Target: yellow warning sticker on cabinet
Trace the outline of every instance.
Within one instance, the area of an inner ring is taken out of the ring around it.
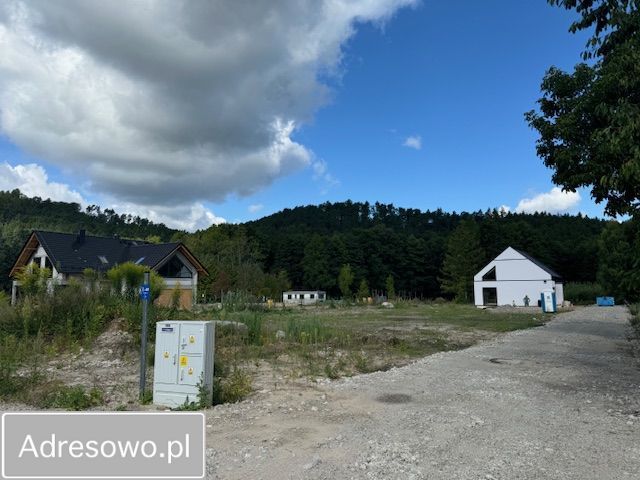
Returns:
[[[190,344],[194,344],[195,342],[195,336],[193,335],[192,334],[189,338],[189,342]]]
[[[188,362],[188,357],[186,356],[180,356],[180,366],[182,367],[187,366]]]

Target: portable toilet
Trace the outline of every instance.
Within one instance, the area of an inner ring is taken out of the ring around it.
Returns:
[[[556,298],[556,293],[552,290],[544,290],[541,294],[541,304],[543,312],[548,313],[552,313],[557,311]]]

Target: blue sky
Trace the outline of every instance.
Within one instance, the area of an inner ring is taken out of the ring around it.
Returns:
[[[535,154],[536,134],[525,124],[523,113],[535,106],[542,76],[551,64],[569,70],[578,62],[587,37],[567,32],[574,14],[548,5],[544,0],[517,2],[506,0],[451,2],[426,0],[414,6],[391,8],[372,22],[355,22],[354,33],[338,35],[340,57],[316,68],[315,72],[326,98],[300,113],[289,139],[301,148],[300,161],[276,174],[233,188],[220,195],[185,197],[185,202],[193,201],[227,221],[247,221],[288,207],[332,201],[378,201],[411,208],[467,211],[505,206],[514,211],[522,200],[530,199],[528,209],[541,205],[554,211],[583,212],[589,215],[602,215],[602,208],[592,203],[587,190],[570,197],[552,191],[551,172]],[[41,141],[30,140],[14,126],[0,141],[0,158],[13,166],[34,162],[42,166],[48,175],[48,183],[59,182],[80,195],[85,202],[126,207],[140,205],[139,211],[166,208],[145,197],[131,197],[119,204],[120,187],[84,173],[81,165],[50,154]],[[306,90],[286,92],[290,96],[307,95]],[[162,210],[159,219],[172,218],[168,210]],[[229,182],[243,181],[230,176]]]
[[[420,8],[402,10],[382,29],[369,25],[360,27],[357,35],[346,49],[346,72],[331,104],[320,111],[312,124],[305,127],[296,137],[329,164],[332,174],[341,182],[323,195],[324,185],[309,188],[307,171],[278,182],[270,189],[248,200],[265,206],[264,213],[294,205],[347,199],[382,202],[421,209],[472,210],[508,205],[514,208],[522,198],[528,198],[552,189],[551,172],[535,154],[536,135],[524,121],[523,113],[533,108],[540,95],[540,81],[551,64],[568,70],[578,63],[586,38],[567,31],[573,17],[570,12],[551,7],[543,1],[516,2],[492,0],[484,2],[426,2]],[[231,218],[246,218],[242,206],[248,201],[234,202],[217,211]],[[592,215],[601,215],[602,208],[593,204],[587,191],[583,193],[578,209]],[[402,146],[405,138],[418,134],[422,139],[422,149],[418,151]]]

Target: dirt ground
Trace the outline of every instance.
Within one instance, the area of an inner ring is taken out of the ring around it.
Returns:
[[[123,330],[121,324],[116,320],[95,341],[91,348],[67,352],[48,359],[41,364],[39,368],[46,379],[59,381],[68,386],[80,385],[88,389],[96,386],[103,392],[105,404],[95,409],[102,410],[126,409],[131,410],[155,410],[159,408],[152,405],[141,405],[138,400],[139,370],[139,347],[131,335]],[[252,377],[254,392],[295,390],[313,388],[324,379],[325,372],[320,368],[317,377],[311,377],[298,356],[284,352],[275,358],[248,360],[238,365]],[[499,336],[501,334],[478,329],[461,330],[453,325],[442,324],[425,326],[423,317],[403,315],[372,322],[368,334],[386,339],[415,339],[424,334],[445,339],[449,344],[459,348]],[[380,351],[369,357],[370,365],[385,365],[402,366],[414,361],[414,356]],[[379,311],[354,309],[349,313],[363,317],[379,315]],[[26,405],[3,405],[0,401],[0,409],[33,409]],[[147,369],[148,390],[152,388],[153,367]],[[348,355],[348,351],[333,350],[332,356]],[[31,367],[25,366],[18,373],[28,375]],[[324,354],[321,348],[318,355]]]
[[[514,332],[461,351],[435,354],[401,368],[339,380],[289,384],[264,389],[242,403],[217,406],[207,412],[208,478],[231,479],[260,478],[361,479],[516,479],[640,479],[640,371],[626,339],[627,311],[622,307],[605,308],[587,307],[560,314],[544,327]]]
[[[213,479],[423,479],[640,479],[640,368],[627,339],[627,312],[625,308],[579,308],[558,315],[543,327],[503,334],[484,332],[469,340],[482,342],[465,350],[437,353],[399,368],[333,381],[324,378],[292,377],[286,368],[274,368],[264,361],[254,366],[256,392],[242,403],[221,405],[207,410],[207,477]],[[131,402],[137,393],[137,357],[131,338],[115,326],[100,336],[91,350],[66,354],[44,365],[48,375],[70,384],[97,385],[104,389],[107,404],[100,409],[114,409],[125,404],[128,409],[157,409]],[[405,320],[403,324],[383,328],[422,328]],[[23,410],[29,407],[4,404],[0,410]],[[445,324],[432,328],[449,329]]]

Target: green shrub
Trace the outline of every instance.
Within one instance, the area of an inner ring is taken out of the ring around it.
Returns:
[[[263,315],[259,312],[253,312],[244,316],[241,321],[247,326],[247,333],[246,340],[247,344],[252,345],[258,346],[262,345],[263,341],[262,337]]]
[[[18,270],[16,278],[21,284],[20,289],[23,295],[28,296],[40,295],[46,292],[52,281],[52,273],[50,269],[46,268],[41,268],[35,264],[31,264]]]
[[[95,387],[87,391],[83,386],[72,386],[72,387],[60,385],[55,389],[45,396],[42,402],[39,406],[42,408],[59,408],[78,411],[88,409],[95,406],[99,406],[104,403],[103,392]]]
[[[22,319],[16,309],[8,304],[1,301],[0,306],[0,338],[6,335],[15,335],[13,336],[21,335],[24,329]]]
[[[317,318],[289,318],[286,327],[286,338],[302,344],[316,344],[325,341],[330,337],[330,333],[327,327]]]
[[[130,262],[126,262],[110,269],[107,273],[107,277],[111,284],[113,291],[130,300],[134,300],[138,298],[139,288],[142,285],[145,271],[149,271],[147,267]],[[150,271],[151,301],[155,300],[160,294],[165,287],[165,283],[162,277],[156,271]]]
[[[0,345],[0,396],[12,394],[19,388],[14,377],[21,360],[21,346],[14,335],[8,335],[1,338]]]
[[[235,403],[242,400],[252,392],[252,380],[249,374],[242,370],[236,368],[231,372],[229,376],[223,379],[216,379],[214,386],[214,404],[223,403]]]
[[[637,339],[640,339],[640,303],[629,305],[629,309],[631,314],[630,323],[636,335]]]
[[[596,303],[596,297],[604,295],[603,287],[596,283],[584,283],[573,282],[565,284],[564,288],[564,298],[576,305],[588,305]]]

